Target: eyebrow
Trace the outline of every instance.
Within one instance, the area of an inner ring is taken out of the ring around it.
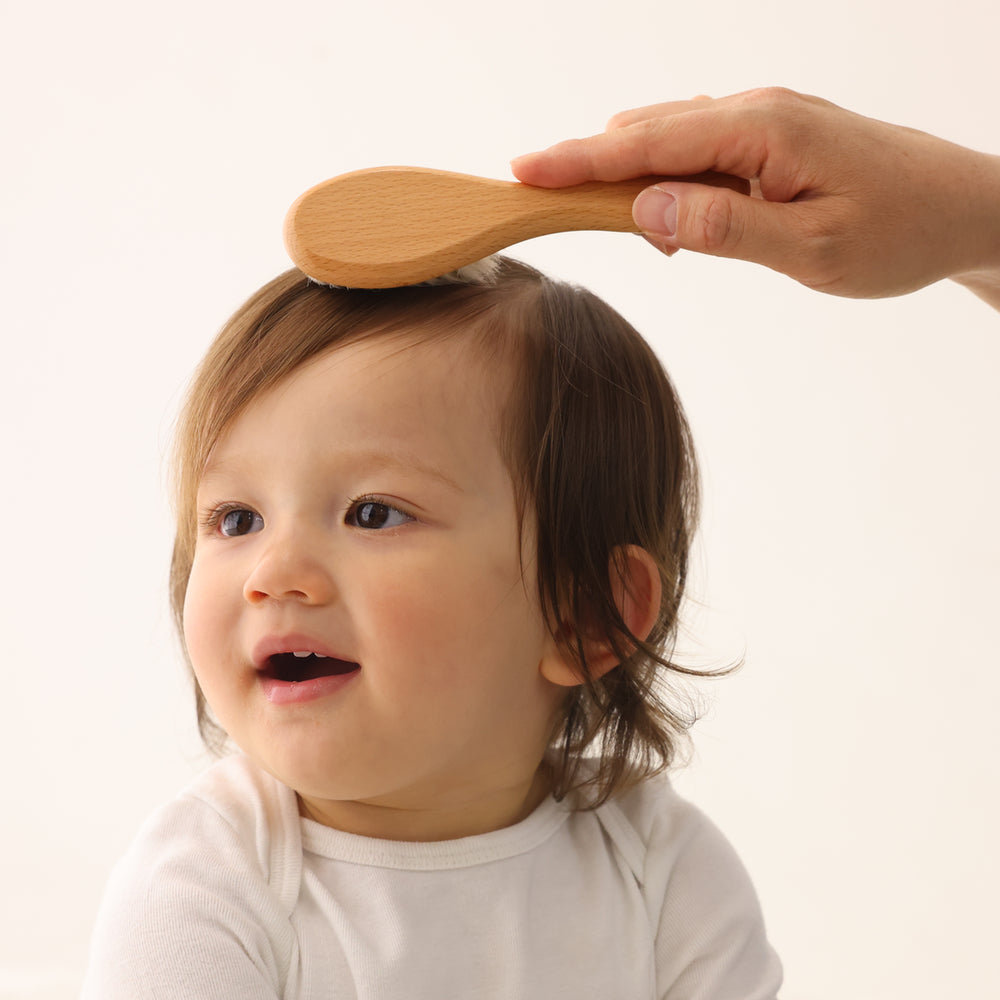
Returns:
[[[380,469],[395,469],[405,472],[416,472],[439,481],[455,492],[465,492],[462,486],[438,466],[425,460],[411,452],[369,448],[346,452],[350,464]]]
[[[439,467],[410,452],[376,448],[359,448],[354,451],[349,448],[338,451],[336,461],[355,468],[361,467],[367,470],[398,470],[405,473],[415,472],[438,481],[453,491],[463,493],[467,491],[456,480]],[[220,458],[210,455],[202,473],[201,482],[230,474],[238,474],[241,470],[242,456]]]

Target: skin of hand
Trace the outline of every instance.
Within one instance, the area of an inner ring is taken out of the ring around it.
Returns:
[[[566,142],[513,160],[512,171],[521,182],[544,187],[564,187],[592,180],[609,181],[649,175],[685,176],[711,170],[750,180],[750,193],[678,181],[661,182],[639,194],[632,213],[649,241],[669,255],[680,249],[758,262],[822,292],[851,297],[883,297],[903,294],[950,276],[1000,309],[1000,157],[979,153],[912,129],[863,117],[821,99],[771,87],[719,99],[701,98],[640,108],[615,115],[603,134]]]

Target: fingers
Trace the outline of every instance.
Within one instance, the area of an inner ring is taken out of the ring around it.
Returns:
[[[771,129],[754,124],[758,113],[752,108],[715,102],[706,103],[686,102],[691,109],[679,113],[640,119],[588,138],[563,142],[542,151],[518,158],[511,163],[515,175],[525,183],[546,187],[567,186],[593,180],[610,181],[653,175],[683,176],[710,171],[731,174],[748,179],[759,175],[767,159]]]
[[[560,143],[545,150],[517,158],[511,165],[516,176],[525,183],[547,187],[567,186],[593,180],[611,181],[650,175],[681,176],[710,171],[731,174],[749,179],[761,176],[770,157],[769,198],[788,201],[805,189],[798,179],[804,165],[801,150],[824,145],[828,139],[816,109],[833,105],[777,88],[739,94],[716,100],[700,97],[690,101],[653,105],[614,116],[606,133]]]
[[[690,100],[660,103],[639,108],[622,111],[614,115],[609,121],[606,127],[606,132],[630,125],[645,120],[679,114],[702,107],[711,102],[711,98],[705,95],[700,95]]]
[[[611,118],[604,133],[584,139],[566,140],[544,150],[520,156],[510,163],[514,175],[524,183],[545,187],[562,187],[594,180],[616,180],[653,174],[664,175],[672,172],[653,168],[648,157],[643,155],[644,133],[630,133],[624,136],[613,134],[630,126],[678,115],[694,109],[703,99],[697,98],[693,101],[666,102],[621,112]]]
[[[657,117],[643,120],[583,139],[565,140],[545,150],[519,157],[510,163],[515,176],[524,183],[545,187],[569,186],[593,180],[612,181],[642,176],[702,172],[712,167],[698,167],[688,171],[660,169],[652,164],[660,144],[652,134],[654,130],[663,131],[670,118]]]
[[[510,166],[515,177],[521,182],[535,186],[553,188],[570,186],[599,178],[591,161],[593,139],[566,140],[544,150],[519,156],[511,161]]]

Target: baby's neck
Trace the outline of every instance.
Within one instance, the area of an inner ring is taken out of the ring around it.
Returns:
[[[429,805],[402,805],[371,801],[331,801],[298,796],[300,816],[348,833],[372,838],[416,842],[443,841],[479,835],[511,826],[527,818],[550,794],[551,783],[548,767],[543,763],[528,781],[514,786],[490,790],[488,794],[475,794]]]

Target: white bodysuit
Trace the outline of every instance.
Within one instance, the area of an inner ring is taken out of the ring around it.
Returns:
[[[149,820],[111,878],[95,931],[83,1000],[276,1000],[558,1000],[774,1000],[781,981],[780,965],[766,940],[758,902],[745,870],[724,838],[702,814],[675,794],[666,778],[654,778],[594,811],[574,811],[550,798],[518,825],[475,837],[432,843],[383,841],[346,834],[300,817],[295,794],[240,755],[217,763]]]

